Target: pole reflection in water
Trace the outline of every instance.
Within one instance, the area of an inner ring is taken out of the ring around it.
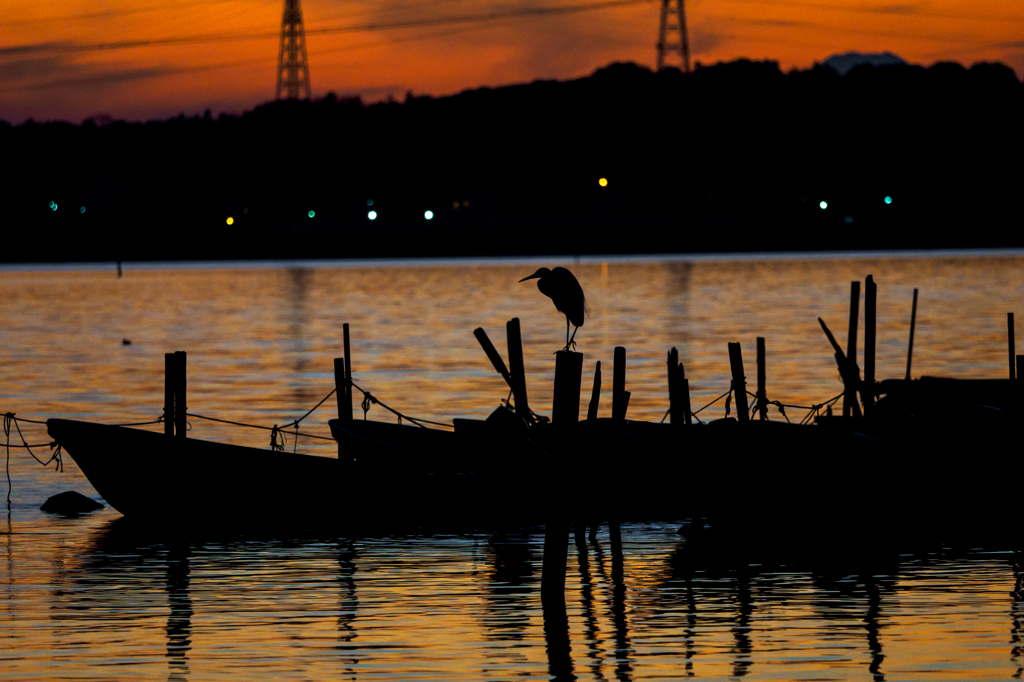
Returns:
[[[166,588],[170,610],[166,626],[167,642],[167,654],[170,680],[186,680],[189,674],[188,661],[188,653],[191,648],[191,622],[193,614],[192,602],[189,593],[189,567],[190,545],[186,543],[173,543],[168,547],[167,561]]]
[[[575,539],[581,586],[581,595],[580,600],[584,625],[584,634],[587,645],[587,654],[590,664],[590,668],[596,679],[600,680],[604,679],[601,667],[597,619],[594,608],[593,581],[590,571],[585,526],[577,525]]]
[[[868,638],[868,644],[871,655],[871,661],[869,667],[869,671],[872,675],[875,682],[884,682],[885,678],[881,670],[881,665],[885,657],[882,651],[882,646],[879,637],[879,626],[878,619],[881,608],[881,596],[877,581],[872,575],[865,578],[865,587],[868,597],[868,608],[864,620]]]
[[[818,574],[815,578],[818,593],[815,604],[822,617],[831,622],[860,622],[865,631],[868,651],[868,671],[875,682],[884,682],[886,676],[881,666],[885,659],[881,637],[882,592],[893,587],[893,579],[884,577],[884,567],[870,562],[859,567],[860,575],[835,576],[835,567],[829,567],[830,574]]]
[[[544,633],[549,666],[549,674],[552,680],[563,681],[576,680],[571,653],[568,617],[565,600],[565,582],[568,528],[568,524],[560,520],[546,524],[541,592]]]
[[[1011,634],[1010,641],[1012,645],[1010,656],[1011,663],[1017,667],[1012,675],[1012,679],[1021,679],[1024,669],[1021,659],[1023,654],[1021,643],[1022,620],[1024,620],[1024,573],[1022,569],[1020,552],[1013,559],[1014,588],[1011,594],[1012,600],[1010,609],[1011,621]]]
[[[359,659],[356,654],[357,646],[352,643],[358,635],[354,625],[359,607],[359,602],[356,590],[355,577],[357,555],[353,542],[349,540],[339,543],[338,555],[338,581],[339,585],[338,626],[338,650],[350,654],[343,659],[346,665],[345,674],[354,680]]]
[[[609,527],[610,541],[612,556],[612,597],[611,610],[615,631],[616,678],[624,682],[631,680],[632,670],[630,658],[631,654],[626,613],[626,588],[624,582],[624,572],[622,546],[620,527],[618,522],[610,522]]]
[[[750,591],[750,577],[745,570],[741,570],[736,581],[736,597],[738,608],[738,612],[733,630],[735,642],[734,652],[736,656],[733,666],[733,677],[739,677],[745,676],[752,665],[751,655],[752,647],[750,635],[750,617],[753,610]]]
[[[533,563],[534,557],[526,535],[508,536],[503,534],[491,537],[485,547],[485,553],[491,568],[485,590],[485,612],[482,619],[485,629],[485,636],[488,640],[519,642],[525,639],[530,627],[529,598],[534,590]]]

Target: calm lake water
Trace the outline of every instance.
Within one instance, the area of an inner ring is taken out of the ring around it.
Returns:
[[[1022,557],[1001,547],[938,548],[930,554],[880,556],[856,547],[844,561],[817,562],[813,553],[764,561],[732,551],[688,545],[677,533],[681,520],[624,525],[620,544],[602,527],[593,540],[569,545],[566,587],[567,643],[546,629],[540,593],[543,534],[361,538],[285,537],[168,538],[128,525],[110,508],[77,519],[52,516],[37,509],[48,496],[70,489],[100,499],[67,455],[63,474],[38,466],[20,449],[10,449],[11,508],[0,528],[0,679],[222,679],[230,676],[293,679],[457,679],[570,678],[606,680],[749,677],[755,679],[1020,679],[1024,671]],[[768,398],[806,407],[832,398],[842,390],[831,349],[817,323],[821,316],[845,346],[850,283],[872,273],[878,285],[878,376],[904,376],[913,288],[920,288],[913,376],[1006,377],[1006,316],[1024,300],[1024,253],[978,254],[728,257],[427,263],[127,264],[119,280],[113,266],[0,268],[0,411],[32,419],[66,417],[117,423],[152,421],[161,413],[164,352],[187,350],[189,412],[270,427],[303,415],[333,388],[333,358],[342,355],[342,324],[351,323],[355,382],[401,412],[445,423],[457,417],[484,418],[508,393],[471,334],[481,325],[505,356],[504,325],[512,316],[521,318],[531,407],[549,414],[555,352],[564,344],[564,319],[531,282],[517,282],[540,266],[567,265],[587,292],[591,315],[576,336],[588,392],[595,360],[606,368],[601,415],[609,414],[613,347],[627,346],[631,418],[660,421],[667,408],[665,352],[677,346],[699,406],[729,389],[728,341],[742,342],[748,376],[753,376],[755,338],[767,338]],[[268,433],[192,419],[191,436],[266,448]],[[300,432],[327,436],[334,399],[304,421]],[[331,442],[288,439],[301,452],[335,457]],[[44,427],[21,424],[29,443],[47,443]],[[723,417],[721,401],[701,416]],[[369,418],[390,419],[378,405]]]

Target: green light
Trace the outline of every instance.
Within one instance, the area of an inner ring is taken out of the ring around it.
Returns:
[[[81,206],[80,209],[80,213],[84,214],[86,212],[86,208],[85,206]]]
[[[315,211],[311,210],[309,211],[308,212],[308,216],[309,218],[313,218],[315,215]]]
[[[376,211],[369,211],[367,215],[368,219],[372,221],[376,219],[378,215]]]
[[[56,205],[54,201],[51,200],[48,205],[49,208],[54,209],[55,209]]]
[[[428,210],[424,212],[424,218],[427,220],[432,220],[434,216],[433,212],[429,210]]]
[[[892,203],[892,197],[890,196],[885,196],[884,199],[884,203],[887,204],[887,205]]]
[[[825,202],[824,200],[819,203],[819,207],[823,210],[827,209],[828,205],[826,201]]]

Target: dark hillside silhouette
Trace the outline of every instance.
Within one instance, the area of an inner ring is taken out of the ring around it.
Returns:
[[[1024,86],[1003,64],[857,67],[842,77],[826,66],[783,74],[775,63],[740,60],[683,73],[670,69],[657,74],[633,64],[613,64],[584,79],[479,89],[439,98],[409,96],[404,103],[365,104],[354,98],[271,102],[239,116],[177,118],[149,122],[0,124],[0,148],[5,149],[0,204],[6,236],[3,261],[463,255],[791,249],[867,249],[1022,245],[1019,208]]]

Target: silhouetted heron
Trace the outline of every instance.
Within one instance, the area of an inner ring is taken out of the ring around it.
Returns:
[[[567,341],[564,350],[569,350],[570,346],[575,349],[574,337],[576,332],[584,323],[585,313],[587,308],[585,296],[581,286],[573,274],[568,269],[557,267],[552,270],[541,268],[531,275],[520,280],[520,282],[536,278],[538,287],[541,292],[553,300],[556,309],[566,315],[567,325],[566,335]],[[570,323],[575,327],[570,338],[569,331]]]

